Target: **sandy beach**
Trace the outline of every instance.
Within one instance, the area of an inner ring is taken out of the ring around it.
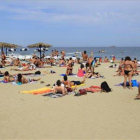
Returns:
[[[100,86],[101,82],[107,81],[109,85],[113,90],[112,92],[108,93],[89,93],[85,95],[79,97],[75,97],[74,94],[67,95],[61,98],[51,98],[40,95],[25,94],[21,94],[20,91],[25,90],[30,90],[45,87],[46,84],[54,84],[59,78],[60,80],[64,77],[58,75],[66,72],[66,68],[60,67],[47,68],[47,70],[52,70],[56,71],[56,74],[48,74],[45,76],[40,76],[42,81],[46,82],[41,85],[39,80],[37,83],[20,85],[5,84],[1,83],[0,84],[1,89],[0,94],[0,139],[140,139],[139,133],[140,131],[140,125],[139,121],[140,115],[139,109],[140,103],[138,100],[134,100],[135,96],[138,94],[138,90],[135,86],[133,90],[125,89],[121,86],[113,86],[116,84],[123,82],[124,78],[119,76],[114,77],[113,75],[118,68],[107,68],[111,63],[103,63],[94,71],[97,71],[104,75],[105,79],[101,78],[95,79],[87,79],[84,87],[88,87],[92,85],[96,85]],[[75,64],[73,73],[76,74],[79,67],[79,65]],[[73,76],[69,76],[69,80],[79,80],[82,78],[77,78]],[[3,71],[10,70],[10,67],[0,70]],[[10,71],[10,74],[14,74],[19,72],[14,71]],[[132,78],[139,80],[139,75]],[[40,69],[41,71],[46,70],[46,68]]]

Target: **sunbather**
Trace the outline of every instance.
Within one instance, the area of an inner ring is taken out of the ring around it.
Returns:
[[[7,82],[11,82],[15,81],[15,78],[11,76],[10,75],[8,71],[7,70],[4,74],[4,78],[3,81],[9,83]]]
[[[33,69],[30,64],[29,62],[25,67],[15,68],[11,68],[11,70],[20,71],[26,71],[33,70]]]
[[[67,89],[65,88],[66,87],[61,85],[61,81],[59,79],[56,83],[56,86],[54,88],[54,93],[53,91],[54,94],[58,93],[62,93],[63,95],[63,96],[67,94]]]
[[[38,81],[42,78],[34,79],[26,79],[26,78],[21,75],[23,74],[18,74],[17,76],[16,83],[20,83],[24,84],[29,83],[34,81]]]

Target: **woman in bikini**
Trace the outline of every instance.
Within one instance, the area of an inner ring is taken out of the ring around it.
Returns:
[[[72,74],[73,66],[73,62],[72,58],[70,58],[67,66],[66,75],[71,75]]]
[[[8,71],[7,70],[4,74],[4,78],[3,81],[9,83],[7,82],[11,82],[15,81],[15,78],[11,76],[10,75]]]
[[[62,82],[63,83],[65,87],[69,87],[70,89],[70,81],[68,80],[67,75],[64,75]]]
[[[16,83],[20,83],[24,84],[29,83],[34,81],[38,81],[42,78],[34,79],[26,79],[26,78],[21,75],[23,74],[18,74],[17,77]]]
[[[4,52],[2,51],[1,57],[2,61],[1,62],[3,67],[5,67],[5,62],[6,64],[5,59],[6,61],[6,56]]]
[[[127,78],[129,80],[129,84],[131,90],[132,89],[131,78],[132,80],[133,71],[134,65],[133,67],[133,62],[132,62],[130,57],[128,55],[125,59],[125,61],[121,64],[120,65],[120,66],[124,66],[124,90],[126,87]]]

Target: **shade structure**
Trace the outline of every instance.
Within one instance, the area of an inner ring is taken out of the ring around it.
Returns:
[[[38,43],[29,45],[26,47],[33,48],[39,48],[40,50],[39,49],[40,54],[40,58],[41,60],[41,56],[42,48],[47,48],[52,47],[52,45],[40,42]]]
[[[0,43],[0,47],[3,52],[3,48],[6,48],[6,56],[7,54],[7,48],[17,48],[17,45],[9,43],[1,42]]]

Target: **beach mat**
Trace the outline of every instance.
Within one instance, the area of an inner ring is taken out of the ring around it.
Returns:
[[[72,86],[71,87],[71,88],[75,88],[75,87],[79,88],[80,87],[85,86],[85,84],[80,84],[82,85]]]
[[[59,98],[63,96],[62,94],[58,94],[48,93],[49,94],[41,95],[45,97],[55,98]]]
[[[55,94],[51,93],[48,93],[41,96],[53,98],[58,98],[63,97],[63,94],[59,93]],[[67,95],[73,94],[75,92],[73,91],[74,92],[69,92]],[[65,94],[65,96],[66,96],[66,95]]]
[[[41,94],[49,93],[53,92],[53,89],[46,87],[42,88],[33,90],[23,91],[19,92],[25,94],[32,94],[36,95]]]
[[[77,74],[70,74],[72,75],[67,75],[70,76],[75,76]],[[60,74],[60,76],[65,76],[67,74]]]
[[[132,84],[132,87],[139,87],[140,82],[137,82],[137,80],[131,80]],[[114,85],[116,86],[123,86],[125,84],[123,83],[119,83],[119,84]],[[127,80],[126,85],[127,86],[129,86],[129,82]]]

